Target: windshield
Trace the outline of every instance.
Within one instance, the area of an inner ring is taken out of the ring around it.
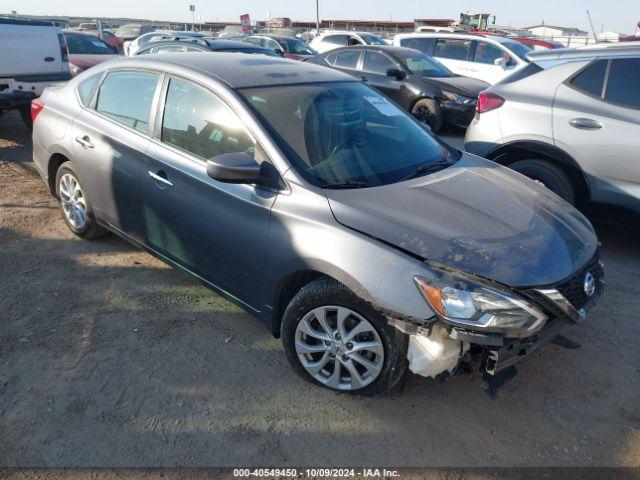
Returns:
[[[520,43],[520,42],[510,40],[501,42],[504,46],[523,60],[528,61],[526,55],[532,51],[531,46]]]
[[[286,49],[288,53],[300,55],[315,55],[318,53],[303,42],[303,41],[295,39],[286,39],[284,41],[286,45]]]
[[[128,26],[124,26],[119,28],[115,31],[116,36],[123,37],[138,36],[141,30],[141,28],[140,27]]]
[[[358,35],[364,40],[366,44],[371,45],[387,45],[387,43],[381,38],[375,35],[364,33],[362,33]]]
[[[68,50],[70,54],[114,54],[114,52],[108,45],[98,38],[90,35],[66,35]]]
[[[455,76],[454,74],[438,61],[432,57],[431,57],[421,52],[404,49],[402,52],[396,55],[411,73],[422,76],[442,78]]]
[[[240,91],[269,127],[273,136],[292,160],[293,166],[306,180],[325,188],[355,188],[379,186],[398,182],[408,178],[422,168],[437,165],[443,168],[457,159],[408,114],[376,91],[363,84],[354,82],[291,85],[245,89]],[[424,168],[424,174],[431,170]]]

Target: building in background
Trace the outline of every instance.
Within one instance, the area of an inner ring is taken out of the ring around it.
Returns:
[[[562,37],[581,36],[585,37],[589,35],[588,31],[584,31],[577,28],[571,27],[552,26],[550,25],[541,24],[524,28],[533,35],[544,37]]]

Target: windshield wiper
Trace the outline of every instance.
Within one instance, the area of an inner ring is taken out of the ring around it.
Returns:
[[[412,179],[442,170],[452,165],[452,162],[444,161],[438,161],[440,162],[433,163],[423,164],[410,174],[400,180],[401,181],[406,181]]]
[[[363,182],[351,181],[349,180],[347,181],[323,185],[322,188],[327,189],[348,189],[367,188],[371,186],[370,184]]]

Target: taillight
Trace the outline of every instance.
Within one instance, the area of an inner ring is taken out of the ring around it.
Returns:
[[[34,123],[36,119],[39,114],[44,108],[44,103],[38,98],[31,100],[31,118]]]
[[[65,36],[64,35],[60,33],[58,36],[60,50],[62,62],[68,62],[68,48]]]
[[[488,92],[483,91],[479,94],[477,103],[476,108],[478,113],[485,113],[498,108],[504,104],[505,100],[501,97],[495,94]]]

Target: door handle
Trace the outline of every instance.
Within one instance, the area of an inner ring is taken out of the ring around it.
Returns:
[[[569,121],[569,124],[575,128],[583,130],[598,130],[603,128],[603,124],[595,120],[587,118],[576,118]]]
[[[76,137],[75,140],[78,143],[84,148],[86,149],[90,149],[94,148],[94,146],[91,142],[89,137],[85,135],[86,136],[80,137]]]
[[[148,171],[149,176],[156,181],[158,185],[160,188],[173,187],[173,183],[166,178],[166,173],[165,175],[164,171],[160,170],[157,174],[151,171]]]
[[[54,57],[46,57],[45,56],[44,61],[49,63],[54,61],[55,60]]]

